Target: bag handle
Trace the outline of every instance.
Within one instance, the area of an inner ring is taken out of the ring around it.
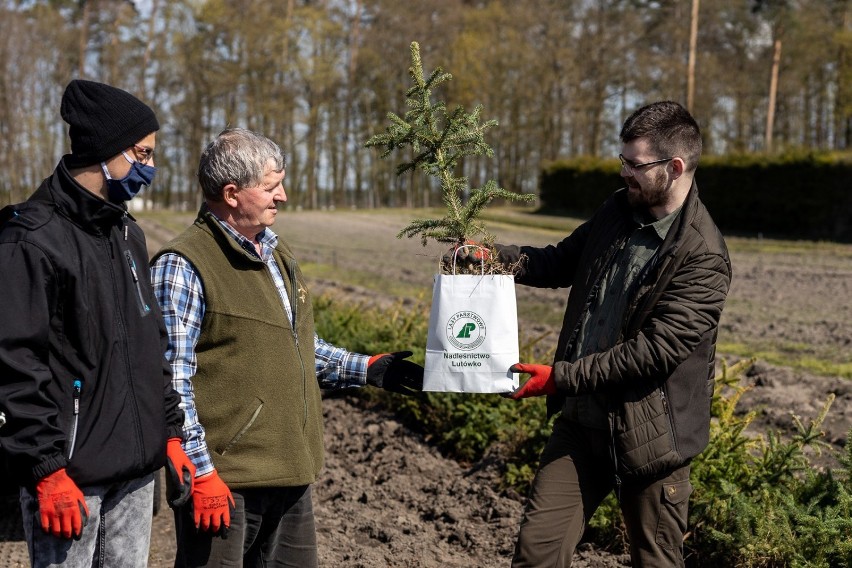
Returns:
[[[469,248],[475,248],[483,250],[488,250],[484,247],[473,244],[465,244],[457,247],[454,252],[453,255],[452,271],[453,275],[456,275],[456,265],[457,257],[459,250]],[[480,261],[481,267],[481,273],[484,277],[484,255],[481,255]]]

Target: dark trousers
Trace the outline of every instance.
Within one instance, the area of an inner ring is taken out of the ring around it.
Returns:
[[[242,567],[278,566],[292,568],[312,568],[318,565],[315,528],[310,485],[290,488],[268,488],[232,490],[236,508],[231,520],[230,529],[225,537],[213,536],[209,533],[196,530],[189,506],[175,512],[177,547],[175,567],[199,567],[203,566]]]
[[[609,454],[609,435],[606,431],[587,428],[559,419],[555,422],[553,432],[542,454],[540,468],[536,475],[522,521],[512,566],[516,568],[539,567],[558,568],[569,567],[575,550],[591,517],[606,496],[615,489],[614,469]],[[632,565],[638,567],[668,567],[683,566],[682,541],[687,526],[688,498],[692,490],[689,480],[690,465],[685,465],[652,479],[633,480],[622,483],[620,503],[630,543]]]

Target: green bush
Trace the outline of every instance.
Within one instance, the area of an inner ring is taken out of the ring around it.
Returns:
[[[695,489],[691,501],[690,524],[693,532],[685,544],[696,565],[714,565],[772,567],[816,566],[833,567],[852,566],[852,452],[841,457],[839,470],[820,471],[812,466],[806,450],[818,453],[832,450],[822,441],[823,433],[820,428],[834,397],[830,394],[819,415],[807,421],[794,416],[795,433],[786,440],[775,430],[748,436],[745,431],[755,418],[755,411],[741,415],[736,411],[738,402],[747,388],[740,385],[740,375],[753,361],[745,360],[730,369],[725,368],[717,378],[709,446],[693,462],[692,479]]]
[[[839,153],[821,153],[792,152],[785,154],[769,156],[759,154],[703,157],[696,176],[701,197],[720,229],[727,233],[852,242],[852,155]],[[624,184],[619,176],[620,164],[616,159],[577,158],[549,163],[541,170],[540,195],[544,210],[566,213],[583,218],[590,217],[605,199]]]
[[[388,309],[368,308],[361,304],[344,303],[329,296],[322,295],[315,298],[313,304],[315,323],[318,335],[327,341],[358,353],[373,354],[407,350],[413,352],[412,360],[422,364],[424,360],[427,328],[428,324],[428,308],[421,303],[398,302]]]
[[[689,566],[794,567],[852,567],[852,446],[840,458],[841,467],[822,471],[811,465],[807,452],[831,451],[822,441],[821,424],[834,397],[828,398],[820,415],[806,422],[794,416],[795,434],[784,439],[778,432],[746,433],[756,414],[738,412],[738,404],[747,387],[741,386],[741,375],[753,362],[744,360],[718,374],[713,400],[710,444],[693,462],[690,530],[684,543]],[[528,488],[550,431],[542,398],[517,402],[494,395],[427,393],[417,397],[403,397],[370,390],[362,393],[396,412],[406,422],[449,455],[468,463],[487,456],[505,463],[504,483],[523,492]],[[318,333],[328,341],[366,354],[408,349],[415,351],[414,360],[423,363],[429,312],[424,305],[397,305],[389,310],[346,305],[321,296],[314,301]],[[626,550],[623,525],[617,501],[611,494],[596,512],[586,536],[600,546],[612,550]],[[531,354],[534,341],[523,346],[521,359],[536,362]]]

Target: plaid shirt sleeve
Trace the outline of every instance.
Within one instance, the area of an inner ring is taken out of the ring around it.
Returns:
[[[170,252],[158,258],[150,270],[154,292],[163,314],[169,337],[166,355],[173,371],[173,386],[182,399],[180,405],[185,417],[183,426],[184,438],[183,447],[189,458],[197,468],[196,477],[212,472],[214,468],[206,443],[204,429],[199,422],[195,406],[192,379],[196,373],[197,365],[195,351],[205,310],[203,292],[200,280],[193,266],[182,256]]]
[[[315,335],[314,336],[316,373],[320,388],[331,390],[350,387],[360,387],[366,385],[366,373],[369,356],[350,352],[330,344]]]

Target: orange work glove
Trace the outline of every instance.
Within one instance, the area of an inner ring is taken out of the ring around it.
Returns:
[[[553,395],[557,392],[555,380],[553,376],[553,367],[548,365],[529,364],[517,363],[509,367],[509,371],[517,373],[527,373],[531,375],[530,379],[509,395],[509,398],[517,400],[523,398],[540,396],[545,395]]]
[[[166,450],[167,458],[166,468],[167,472],[167,500],[170,507],[176,508],[185,504],[191,496],[196,468],[186,454],[182,447],[180,438],[168,438]]]
[[[62,468],[42,478],[36,485],[36,490],[39,508],[41,526],[44,531],[56,537],[69,538],[79,538],[82,534],[82,528],[87,525],[89,511],[82,493],[78,486],[66,473],[66,469]]]
[[[195,478],[194,487],[192,494],[193,515],[195,526],[201,530],[216,533],[223,529],[229,529],[231,516],[235,508],[235,503],[229,489],[214,469],[211,473]]]

